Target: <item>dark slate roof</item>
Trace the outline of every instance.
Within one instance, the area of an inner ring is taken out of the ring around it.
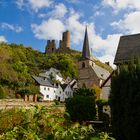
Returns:
[[[52,83],[49,79],[45,78],[45,79],[41,77],[33,76],[32,76],[35,81],[40,85],[52,87],[54,87]]]
[[[118,47],[115,58],[114,63],[114,64],[118,64],[122,63],[127,62],[132,58],[135,56],[138,56],[136,55],[140,56],[140,34],[136,34],[132,35],[122,36],[121,35]]]
[[[90,54],[89,45],[88,36],[87,29],[86,27],[84,40],[83,46],[82,55],[83,60],[84,59],[90,59]]]

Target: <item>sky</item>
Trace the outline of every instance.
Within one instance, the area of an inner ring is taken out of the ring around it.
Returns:
[[[71,34],[71,48],[82,51],[84,36],[85,28],[87,25],[90,47],[93,56],[97,57],[101,61],[105,62],[109,61],[112,66],[114,59],[119,41],[120,36],[124,35],[140,33],[140,0],[0,0],[0,42],[14,43],[18,44],[22,44],[28,47],[31,47],[44,53],[46,44],[48,39],[55,39],[58,47],[58,43],[62,36],[62,32],[69,30]]]

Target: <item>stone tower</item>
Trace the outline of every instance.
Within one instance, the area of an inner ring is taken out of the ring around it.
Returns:
[[[48,40],[47,43],[45,52],[46,54],[55,53],[56,51],[56,45],[55,40]]]
[[[60,40],[59,45],[60,50],[61,48],[65,49],[63,48],[69,48],[70,50],[70,32],[68,31],[64,32],[63,31],[62,40]]]
[[[63,42],[63,47],[68,48],[70,48],[70,32],[68,31],[64,32],[63,33],[63,38],[62,36],[63,40],[62,39]]]

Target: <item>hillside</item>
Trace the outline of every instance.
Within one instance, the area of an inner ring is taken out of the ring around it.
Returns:
[[[32,47],[26,47],[22,45],[12,44],[1,43],[0,46],[0,98],[8,97],[10,98],[15,97],[15,93],[18,93],[19,90],[27,90],[31,92],[29,93],[36,93],[37,89],[31,76],[33,75],[37,75],[41,72],[45,71],[51,67],[53,67],[60,70],[63,76],[65,77],[69,76],[70,77],[77,78],[78,74],[77,61],[80,57],[81,55],[79,52],[72,50],[73,53],[69,54],[57,54],[47,55],[40,52],[31,48]],[[99,61],[98,60],[98,65],[103,65],[101,66],[111,69],[108,66],[103,64]]]

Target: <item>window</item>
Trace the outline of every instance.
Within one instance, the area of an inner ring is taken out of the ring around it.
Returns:
[[[60,93],[61,95],[61,90]]]
[[[55,94],[55,89],[54,92]]]
[[[46,98],[49,98],[49,95],[46,95]]]
[[[48,92],[50,90],[48,87]]]
[[[46,90],[46,87],[44,87],[44,90]]]
[[[82,68],[85,68],[85,62],[82,63]]]

